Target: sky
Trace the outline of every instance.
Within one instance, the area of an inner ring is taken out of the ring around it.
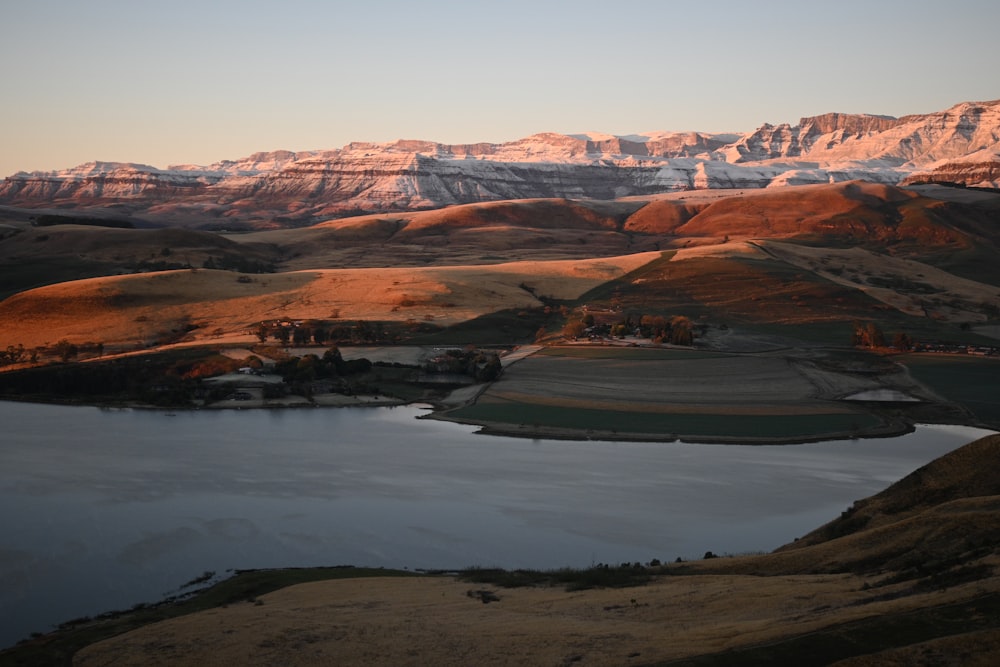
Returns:
[[[430,140],[444,143],[505,142],[541,132],[631,134],[652,131],[744,132],[827,112],[870,113],[897,116],[943,110],[959,102],[1000,99],[1000,3],[995,0],[841,0],[834,2],[767,0],[466,1],[326,0],[0,0],[0,178],[21,171],[61,169],[96,160],[144,163],[163,168],[173,164],[207,164],[263,151],[332,149],[354,141]]]

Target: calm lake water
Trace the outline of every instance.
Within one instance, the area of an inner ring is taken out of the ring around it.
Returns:
[[[474,434],[473,427],[415,418],[426,411],[418,407],[177,412],[0,403],[0,648],[67,619],[159,600],[208,570],[349,564],[398,568],[455,569],[474,565],[541,568],[699,557],[707,550],[723,553],[771,550],[833,518],[854,501],[878,491],[929,461],[988,432],[969,428],[928,426],[898,438],[777,446],[754,446],[528,440]]]

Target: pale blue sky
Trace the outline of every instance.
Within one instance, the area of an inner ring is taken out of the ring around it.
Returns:
[[[630,133],[658,130],[745,131],[831,111],[901,115],[941,110],[961,101],[1000,99],[1000,3],[995,0],[739,1],[474,1],[164,0],[0,0],[0,178],[20,170],[61,169],[92,160],[141,162],[161,167],[178,163],[205,164],[258,151],[337,148],[349,142],[424,139],[450,143],[507,141],[543,131]]]

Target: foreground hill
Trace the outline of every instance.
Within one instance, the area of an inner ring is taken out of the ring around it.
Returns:
[[[476,583],[450,576],[334,580],[303,584],[272,592],[254,587],[248,574],[243,595],[220,607],[158,622],[88,646],[74,656],[73,665],[124,664],[170,665],[187,664],[459,664],[736,665],[777,664],[824,665],[992,665],[1000,649],[1000,553],[1000,487],[991,472],[1000,458],[1000,436],[989,436],[936,460],[875,496],[855,503],[841,518],[770,554],[629,568],[653,578],[642,586],[565,591],[535,576],[536,585],[511,589],[488,581],[488,573],[474,573]],[[128,616],[94,621],[88,626],[39,639],[8,654],[10,665],[41,655],[64,655],[111,628],[128,629]],[[497,574],[506,582],[533,579]]]
[[[774,186],[833,183],[859,178],[888,184],[945,182],[996,189],[1000,150],[1000,101],[960,103],[946,110],[897,118],[873,115],[832,113],[802,119],[795,125],[765,123],[755,131],[741,134],[653,133],[632,136],[539,134],[504,144],[445,145],[432,142],[403,140],[387,144],[353,143],[338,150],[260,153],[207,166],[177,166],[161,169],[139,164],[94,162],[57,172],[17,173],[0,182],[0,203],[34,209],[57,208],[128,217],[159,224],[222,229],[292,227],[365,212],[413,211],[466,203],[535,198],[611,199],[696,189],[734,188],[757,189]]]

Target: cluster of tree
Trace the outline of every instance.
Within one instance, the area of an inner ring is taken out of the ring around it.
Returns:
[[[654,343],[667,343],[688,346],[693,345],[694,333],[694,325],[688,317],[681,315],[675,315],[668,318],[660,315],[638,315],[627,314],[620,320],[614,323],[596,324],[592,314],[587,314],[583,318],[570,320],[563,329],[564,337],[574,339],[587,335],[601,337],[623,338],[628,335],[652,339]]]
[[[0,366],[6,366],[24,362],[37,364],[40,358],[55,358],[65,364],[81,355],[86,355],[90,357],[99,357],[104,355],[104,344],[99,342],[87,342],[79,344],[71,343],[65,338],[53,345],[40,346],[32,348],[25,348],[22,344],[10,345],[4,350],[0,350]]]
[[[461,375],[467,375],[479,381],[486,382],[494,380],[500,375],[502,367],[499,357],[496,353],[490,353],[479,350],[472,345],[462,350],[454,349],[449,350],[443,355],[427,362],[424,369],[428,373],[445,373]]]
[[[273,273],[276,269],[274,263],[247,258],[237,254],[227,254],[216,257],[210,255],[203,263],[203,268],[210,269],[224,270],[245,273]]]
[[[379,324],[360,320],[353,324],[339,322],[331,325],[319,323],[260,322],[253,332],[262,343],[271,338],[285,345],[305,346],[310,344],[323,345],[327,343],[354,344],[374,344],[396,342],[396,337]]]
[[[331,347],[320,357],[314,354],[309,354],[302,356],[291,356],[275,364],[275,372],[281,375],[286,383],[291,384],[309,383],[321,379],[347,376],[367,372],[372,366],[370,360],[364,358],[349,360],[344,360],[341,353],[337,347]]]
[[[27,351],[21,343],[16,346],[12,345],[8,345],[6,350],[0,350],[0,366],[12,365],[30,358],[34,362],[37,358],[37,350]]]
[[[117,359],[84,364],[57,364],[7,372],[0,374],[0,394],[21,398],[38,397],[71,400],[86,398],[100,402],[137,400],[148,404],[168,406],[187,406],[198,395],[198,381],[179,377],[171,369],[172,364],[157,358],[143,357],[125,357]]]
[[[858,347],[872,349],[883,348],[887,346],[885,334],[874,322],[866,322],[854,321],[853,326],[852,345]],[[910,351],[915,347],[915,342],[906,332],[897,332],[892,339],[892,348],[903,351]]]

